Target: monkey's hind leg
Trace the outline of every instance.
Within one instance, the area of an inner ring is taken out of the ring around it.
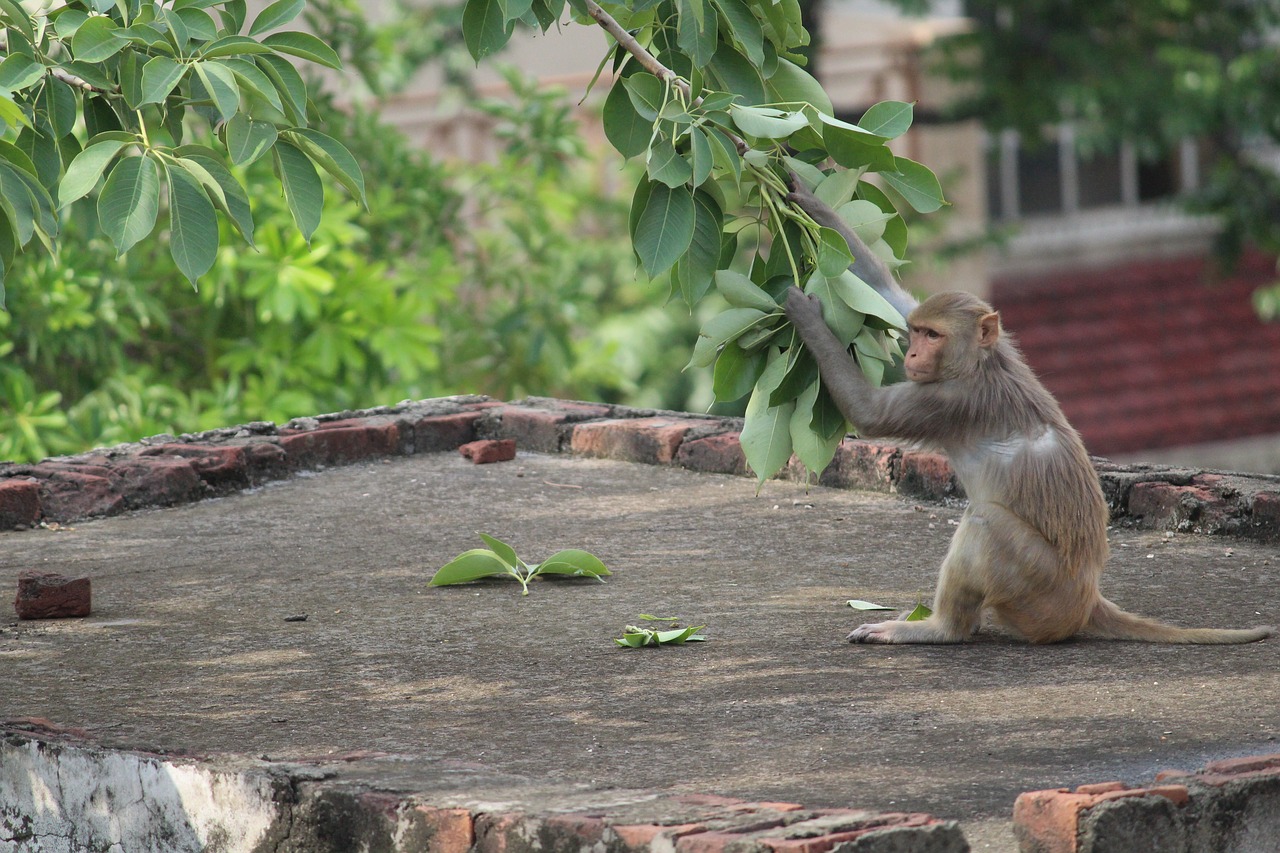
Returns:
[[[966,511],[941,567],[932,615],[923,620],[909,622],[901,619],[861,625],[847,636],[848,641],[854,643],[896,643],[947,644],[965,642],[979,627],[985,592],[979,581],[978,561],[982,560],[981,526],[974,528],[970,514]]]

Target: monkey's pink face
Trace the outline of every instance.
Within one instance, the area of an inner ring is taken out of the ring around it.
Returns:
[[[904,363],[905,372],[909,380],[920,383],[934,382],[941,378],[941,366],[943,362],[943,350],[947,340],[947,336],[944,330],[922,325],[913,325],[910,329],[910,345]]]

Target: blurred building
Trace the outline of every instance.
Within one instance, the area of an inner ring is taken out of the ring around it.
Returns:
[[[992,299],[1019,340],[1029,361],[1058,400],[1094,455],[1280,474],[1280,324],[1262,324],[1252,308],[1252,291],[1276,279],[1275,259],[1251,256],[1230,276],[1213,275],[1206,260],[1214,222],[1182,213],[1176,199],[1200,180],[1199,152],[1194,139],[1163,163],[1145,163],[1127,146],[1084,159],[1078,155],[1070,127],[1046,128],[1047,144],[1029,146],[1012,133],[990,136],[976,122],[944,122],[943,109],[952,94],[949,82],[927,75],[921,52],[935,39],[965,26],[957,3],[935,3],[935,16],[914,20],[871,0],[826,0],[822,5],[822,37],[816,71],[841,117],[856,121],[867,107],[886,98],[916,103],[916,124],[894,149],[933,168],[953,206],[913,226],[914,246],[903,282],[919,293],[962,288]],[[609,42],[603,31],[571,25],[544,35],[517,36],[508,50],[476,71],[480,92],[497,95],[504,89],[494,65],[507,62],[580,98]],[[427,75],[408,93],[389,104],[384,114],[435,153],[465,159],[491,155],[490,120],[439,98],[439,83]],[[939,249],[966,243],[984,245],[938,262]],[[587,133],[606,148],[598,119],[584,115]],[[592,97],[603,97],[603,82]]]

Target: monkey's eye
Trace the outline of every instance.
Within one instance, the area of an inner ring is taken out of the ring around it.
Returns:
[[[925,335],[928,339],[932,340],[936,340],[941,339],[942,335],[935,330],[931,329],[925,330]]]

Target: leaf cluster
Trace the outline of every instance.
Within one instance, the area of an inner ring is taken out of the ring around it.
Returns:
[[[569,549],[557,552],[541,563],[529,564],[520,559],[509,544],[481,532],[480,537],[489,547],[485,549],[473,549],[462,553],[436,571],[429,582],[430,587],[460,584],[491,577],[510,577],[521,583],[522,595],[529,595],[528,583],[536,577],[553,576],[593,577],[603,582],[603,577],[612,574],[597,557],[583,550]]]
[[[908,234],[893,197],[926,214],[945,204],[937,178],[922,164],[894,154],[887,145],[911,127],[913,106],[892,101],[874,105],[856,124],[838,116],[822,87],[804,68],[800,50],[808,41],[796,0],[655,0],[626,4],[568,0],[568,8],[578,21],[601,24],[617,41],[603,58],[598,76],[611,67],[614,80],[603,105],[605,135],[624,157],[641,160],[645,168],[632,197],[629,230],[640,267],[694,308],[715,288],[732,307],[703,325],[690,367],[714,367],[716,400],[733,401],[750,394],[742,442],[748,461],[761,481],[777,472],[794,451],[811,470],[824,468],[847,426],[823,390],[811,358],[804,354],[778,304],[787,287],[796,283],[823,300],[826,318],[876,383],[897,353],[895,333],[902,318],[848,268],[854,259],[838,232],[822,228],[789,198],[792,175],[818,190],[890,266],[901,265]],[[519,21],[546,30],[565,11],[565,0],[467,0],[462,26],[468,47],[477,60],[502,47]]]
[[[210,269],[219,251],[219,212],[245,243],[255,246],[255,230],[248,194],[229,167],[249,165],[268,154],[297,226],[308,239],[318,227],[324,192],[319,172],[326,173],[363,202],[365,189],[360,167],[341,143],[309,126],[310,94],[294,60],[339,69],[339,57],[329,45],[306,32],[281,30],[301,13],[305,0],[276,0],[250,20],[246,0],[181,0],[164,4],[151,0],[76,0],[32,15],[14,0],[0,0],[0,29],[3,33],[0,89],[0,288],[17,252],[37,237],[51,252],[59,230],[58,213],[98,190],[95,214],[119,256],[153,233],[165,211],[173,261],[192,284]],[[199,121],[217,130],[217,145],[186,143],[190,123]]]
[[[616,645],[626,648],[658,647],[664,645],[682,645],[689,642],[704,642],[707,638],[699,633],[706,625],[683,627],[673,625],[665,630],[632,625],[625,626],[621,637],[615,638]],[[678,622],[678,617],[659,617],[641,613],[640,620],[673,623]]]

